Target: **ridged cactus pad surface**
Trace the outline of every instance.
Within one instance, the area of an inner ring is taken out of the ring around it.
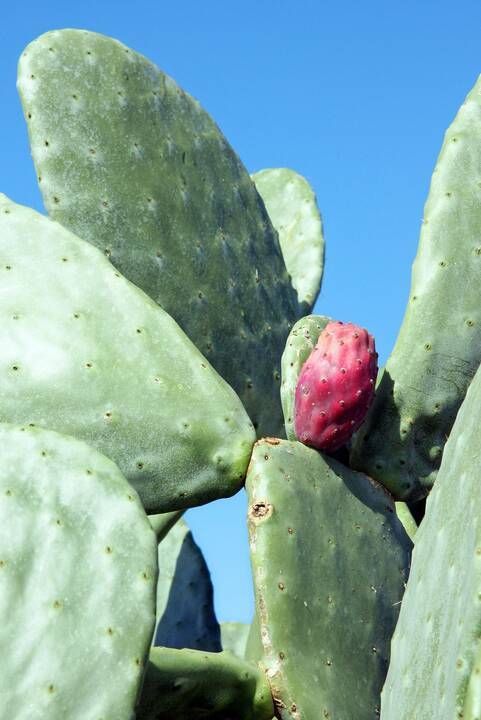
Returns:
[[[213,601],[213,589],[209,571],[203,555],[185,521],[180,519],[159,544],[158,549],[159,574],[157,588],[157,615],[154,645],[180,649],[187,648],[215,652],[222,650],[220,629],[215,613]]]
[[[0,653],[2,660],[0,679],[0,717],[18,720],[78,720],[94,719],[131,720],[142,679],[155,619],[155,592],[157,569],[157,545],[155,536],[136,493],[113,463],[81,442],[43,429],[3,425],[0,429]]]
[[[45,205],[50,216],[101,249],[121,272],[158,302],[179,324],[215,368],[236,390],[261,434],[278,434],[283,424],[279,399],[280,370],[279,359],[290,328],[302,312],[287,272],[277,238],[263,204],[248,173],[212,119],[197,102],[151,62],[119,42],[99,34],[77,30],[63,30],[46,33],[27,47],[19,63],[18,85],[29,130],[32,152]]]
[[[372,720],[379,711],[380,695],[389,660],[389,647],[408,574],[411,543],[395,514],[393,502],[378,483],[299,443],[271,439],[260,441],[255,446],[247,481],[249,497],[249,532],[257,611],[263,648],[262,665],[266,672],[279,715],[284,720],[318,720],[322,718],[355,718],[359,720]]]
[[[307,180],[299,174],[289,168],[270,168],[255,173],[252,177],[258,191],[264,202],[270,218],[279,235],[279,239],[287,270],[292,279],[292,283],[297,292],[299,302],[303,307],[305,315],[312,310],[321,287],[324,264],[324,238],[322,221],[314,192]]]
[[[238,658],[230,652],[208,653],[192,650],[174,650],[166,648],[152,648],[136,720],[241,720],[271,720],[274,710],[268,684],[263,673],[248,663]]]
[[[255,433],[239,399],[167,313],[118,273],[98,249],[82,241],[54,221],[0,196],[0,389],[3,421],[44,426],[82,439],[114,460],[139,493],[145,508],[151,512],[167,511],[202,503],[237,491],[243,482]]]
[[[351,458],[352,465],[384,483],[398,499],[416,500],[427,495],[436,477],[445,443],[465,394],[481,360],[481,204],[480,200],[481,154],[481,77],[466,99],[448,130],[435,168],[426,205],[417,255],[413,266],[411,287],[407,309],[397,342],[388,361],[371,410],[356,439]]]
[[[391,664],[382,697],[382,720],[441,720],[453,718],[480,719],[481,699],[481,487],[479,479],[481,460],[481,429],[479,421],[479,408],[481,404],[481,374],[478,370],[459,412],[446,446],[436,483],[427,500],[425,516],[416,534],[410,576],[392,646]]]
[[[309,315],[297,321],[289,334],[281,360],[281,399],[284,417],[286,435],[289,440],[297,440],[294,424],[295,414],[295,394],[298,378],[302,367],[314,349],[321,332],[331,320],[327,316]]]

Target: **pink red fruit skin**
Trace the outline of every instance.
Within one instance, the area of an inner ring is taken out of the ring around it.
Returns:
[[[329,323],[321,333],[314,349],[301,369],[296,387],[295,398],[295,431],[298,439],[303,443],[328,453],[335,451],[344,445],[361,425],[374,398],[376,377],[378,369],[374,338],[365,329],[353,324],[335,321]]]

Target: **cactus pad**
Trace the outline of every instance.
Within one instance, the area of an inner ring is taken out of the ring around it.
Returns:
[[[254,449],[247,480],[249,499],[249,531],[257,610],[263,647],[262,665],[266,671],[279,715],[284,720],[318,720],[322,718],[374,718],[379,710],[380,693],[389,662],[389,646],[408,574],[411,543],[394,512],[394,504],[381,485],[300,443],[270,439],[258,442]]]
[[[71,720],[100,719],[131,720],[143,673],[155,619],[156,539],[137,495],[113,463],[81,442],[43,429],[0,425],[0,654],[3,659],[0,677],[1,717],[19,720]]]
[[[438,720],[446,718],[461,718],[475,720],[480,717],[481,605],[481,488],[479,480],[481,457],[481,430],[479,422],[479,409],[481,402],[481,374],[478,370],[459,412],[446,446],[436,483],[427,500],[425,515],[416,534],[411,571],[392,645],[391,664],[382,697],[382,720]]]
[[[207,653],[194,650],[176,650],[165,648],[152,648],[136,720],[205,720],[271,720],[274,710],[270,690],[263,673],[251,665],[241,660],[229,652]]]
[[[27,47],[19,63],[18,85],[29,130],[32,152],[45,205],[50,216],[83,238],[97,245],[121,272],[158,302],[178,323],[214,367],[236,390],[261,434],[278,434],[282,421],[279,393],[280,374],[279,359],[291,325],[302,313],[288,275],[276,235],[252,180],[214,122],[196,101],[145,58],[119,42],[99,34],[77,30],[63,30],[46,33]]]
[[[270,218],[279,235],[279,240],[287,269],[305,314],[312,310],[321,287],[324,264],[324,241],[322,221],[317,204],[315,194],[306,179],[294,171],[286,168],[264,169],[251,176],[264,202]]]
[[[221,639],[222,649],[230,651],[240,658],[244,658],[245,656],[247,642],[251,626],[247,624],[236,622],[225,622],[221,624]]]
[[[55,222],[0,195],[0,393],[2,397],[2,419],[9,422],[44,426],[82,439],[113,459],[138,492],[146,509],[153,512],[173,510],[232,494],[241,487],[256,434],[237,396],[220,377],[167,313],[117,272],[97,248],[81,240]]]
[[[353,444],[351,464],[385,484],[398,499],[415,501],[425,496],[433,484],[440,464],[444,445],[470,382],[481,360],[481,206],[480,202],[481,144],[481,76],[447,131],[433,176],[426,206],[417,255],[413,267],[409,303],[395,347],[388,361],[372,407]]]

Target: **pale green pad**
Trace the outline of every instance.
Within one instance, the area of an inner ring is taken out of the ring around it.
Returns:
[[[331,319],[325,316],[311,315],[300,319],[294,326],[289,334],[281,360],[281,400],[283,411],[286,436],[289,440],[297,440],[294,427],[295,392],[299,374],[304,364],[314,349],[320,334]]]
[[[1,717],[7,720],[131,720],[144,669],[154,625],[157,542],[137,495],[113,463],[81,442],[43,429],[0,425],[0,653],[2,668],[0,675]]]
[[[291,325],[302,313],[288,275],[276,235],[252,180],[214,122],[196,101],[145,58],[119,42],[99,34],[77,30],[62,30],[46,33],[27,47],[20,60],[18,82],[30,136],[32,151],[47,211],[52,217],[104,251],[118,269],[169,312],[206,357],[238,393],[261,435],[278,434],[283,423],[279,398],[280,356]]]
[[[79,239],[58,224],[0,195],[0,394],[2,398],[2,419],[9,422],[42,425],[84,440],[113,459],[138,492],[148,512],[175,510],[235,493],[243,483],[255,432],[237,396],[213,369],[168,314],[114,269],[98,249]]]
[[[414,538],[418,528],[417,524],[407,504],[401,501],[395,502],[396,513],[406,532],[412,541],[414,542]]]
[[[222,650],[220,628],[216,618],[213,601],[213,589],[207,564],[188,527],[184,520],[179,520],[158,546],[159,575],[157,589],[157,618],[153,644],[176,648],[188,648],[216,652]]]
[[[479,720],[480,697],[481,561],[481,488],[479,471],[481,462],[481,427],[479,421],[479,410],[481,403],[481,373],[479,370],[468,391],[446,445],[440,470],[434,487],[427,500],[425,516],[417,531],[410,576],[392,646],[391,664],[382,698],[382,720],[439,720],[459,718],[466,720]]]
[[[258,665],[262,659],[263,655],[263,648],[261,640],[260,625],[257,613],[255,613],[248,635],[245,650],[245,659],[254,664]]]
[[[469,384],[481,360],[481,78],[467,97],[454,121],[446,133],[443,146],[433,175],[425,210],[418,251],[413,267],[409,302],[397,342],[388,362],[373,405],[355,441],[351,464],[385,484],[398,499],[415,500],[425,496],[434,482],[441,460],[443,448]]]
[[[229,652],[207,653],[194,650],[176,650],[164,648],[152,648],[144,685],[136,720],[271,720],[274,710],[268,684],[262,672]]]
[[[322,718],[373,719],[379,710],[380,694],[389,661],[389,646],[408,574],[411,543],[395,514],[393,502],[383,488],[368,478],[299,443],[276,440],[267,440],[256,443],[247,479],[249,498],[249,532],[257,611],[259,617],[264,656],[262,664],[266,671],[279,715],[284,720],[318,720]]]
[[[244,658],[246,649],[247,642],[251,626],[248,624],[236,622],[225,622],[220,625],[221,631],[221,639],[222,649],[230,651],[240,658]]]
[[[273,226],[277,231],[287,270],[298,295],[298,299],[307,314],[312,310],[321,287],[324,264],[325,247],[322,221],[314,192],[307,180],[293,170],[284,168],[262,170],[251,176],[264,202]]]
[[[182,515],[184,511],[173,511],[173,512],[149,515],[149,520],[157,538],[158,544],[162,541]]]

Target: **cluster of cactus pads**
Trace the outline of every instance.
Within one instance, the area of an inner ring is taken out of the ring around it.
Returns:
[[[0,720],[455,720],[481,720],[481,424],[478,420],[481,392],[481,204],[481,82],[476,85],[448,131],[432,181],[406,315],[395,348],[378,379],[373,337],[360,327],[311,314],[323,273],[324,243],[321,218],[310,185],[290,169],[268,169],[250,176],[216,125],[196,101],[145,58],[113,39],[87,31],[63,30],[45,34],[27,47],[20,60],[18,82],[38,180],[48,217],[0,196],[0,609]],[[216,622],[208,567],[181,516],[185,509],[235,494],[244,486],[248,496],[248,524],[256,610],[251,626]]]

